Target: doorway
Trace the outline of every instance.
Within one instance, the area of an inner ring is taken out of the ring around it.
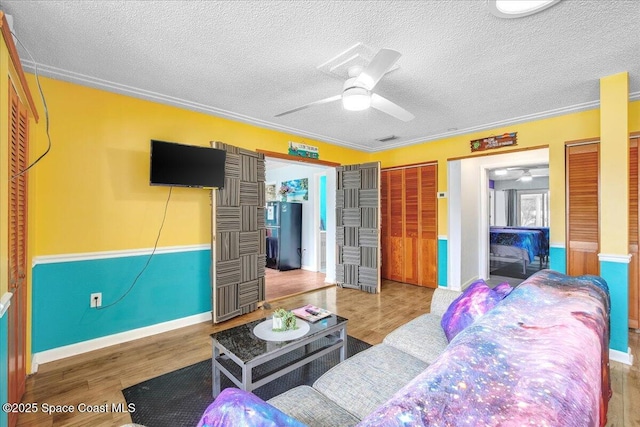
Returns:
[[[490,280],[490,240],[489,171],[497,169],[517,166],[524,167],[549,163],[549,149],[545,147],[531,150],[485,156],[477,156],[449,160],[447,172],[449,185],[447,252],[448,257],[447,276],[448,285],[453,289],[463,289],[477,279]],[[500,214],[496,209],[495,215],[496,221]]]
[[[335,259],[335,250],[330,242],[335,242],[335,198],[327,196],[335,193],[335,173],[333,167],[306,163],[289,160],[266,157],[265,164],[266,202],[283,202],[301,204],[302,208],[300,247],[298,252],[300,269],[280,270],[276,268],[265,268],[265,298],[267,302],[277,299],[326,287],[335,285],[335,264],[325,260]],[[287,187],[293,187],[290,182],[296,182],[297,194],[287,193]],[[324,218],[321,214],[322,209],[325,213]]]
[[[549,266],[549,219],[550,215],[549,166],[547,162],[538,164],[514,165],[487,170],[489,191],[489,273],[491,277],[498,276],[497,280],[509,281],[513,279],[524,280],[536,272]]]

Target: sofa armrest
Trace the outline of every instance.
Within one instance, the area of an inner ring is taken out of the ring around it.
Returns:
[[[451,290],[444,288],[440,287],[436,288],[432,297],[431,304],[430,313],[434,314],[438,316],[442,317],[450,305],[462,292],[458,291]]]
[[[236,388],[228,388],[223,390],[207,408],[201,418],[198,427],[217,427],[240,426],[271,427],[306,427],[301,422],[285,414],[273,406],[267,403],[253,394]]]

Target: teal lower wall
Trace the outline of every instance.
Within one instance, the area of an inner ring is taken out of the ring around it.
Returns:
[[[445,239],[438,239],[438,285],[443,287],[447,287],[448,250],[448,241]]]
[[[566,251],[564,247],[550,247],[549,262],[549,268],[564,274],[566,274]]]
[[[609,288],[611,303],[610,328],[610,348],[622,352],[627,353],[628,349],[628,272],[629,264],[625,262],[620,262],[600,261],[600,276],[606,281]]]
[[[34,353],[198,314],[211,311],[210,250],[194,250],[174,253],[155,254],[144,272],[129,293],[112,307],[106,307],[126,293],[150,256],[145,255],[39,264],[33,268],[32,313],[32,349]],[[90,308],[90,294],[102,292],[102,309]]]
[[[0,404],[5,404],[8,400],[8,311],[0,319]],[[8,416],[4,411],[0,411],[0,427],[4,427],[8,425]]]

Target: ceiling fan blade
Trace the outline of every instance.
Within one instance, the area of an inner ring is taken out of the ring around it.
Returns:
[[[416,117],[414,115],[403,108],[385,98],[381,96],[376,94],[371,94],[371,106],[377,109],[398,119],[406,122],[410,121]]]
[[[289,110],[282,113],[280,113],[274,116],[275,117],[279,117],[299,111],[310,107],[336,101],[341,99],[342,95],[340,94],[334,96],[317,101]]]
[[[389,49],[381,49],[372,60],[370,64],[362,71],[355,81],[355,85],[366,88],[368,90],[372,90],[379,81],[394,65],[401,55],[399,52]]]

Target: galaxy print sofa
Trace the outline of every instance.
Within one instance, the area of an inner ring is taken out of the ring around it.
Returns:
[[[357,354],[334,367],[320,377],[312,386],[299,386],[265,402],[254,395],[234,388],[225,389],[206,410],[199,423],[199,427],[228,426],[376,426],[581,426],[605,426],[608,401],[611,394],[608,359],[609,321],[609,297],[606,283],[597,276],[570,277],[545,269],[532,276],[514,289],[505,284],[490,290],[483,281],[474,283],[462,293],[439,288],[434,293],[430,313],[420,316],[390,333],[381,343]]]

